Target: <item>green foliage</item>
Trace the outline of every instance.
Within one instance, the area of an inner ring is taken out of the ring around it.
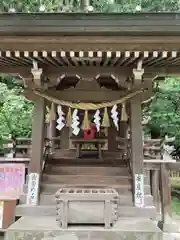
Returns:
[[[3,83],[0,83],[0,139],[5,138],[10,136],[14,136],[21,137],[25,136],[29,137],[31,134],[31,121],[32,103],[26,100],[25,99],[21,94],[21,89],[19,88],[9,89],[7,84]]]
[[[150,115],[150,120],[146,126],[148,130],[153,134],[151,135],[157,135],[157,137],[161,137],[167,134],[170,136],[175,136],[178,143],[179,145],[180,141],[180,104],[179,105],[180,99],[180,79],[176,78],[169,78],[162,82],[161,82],[156,90],[155,97],[149,107],[148,106],[145,110],[146,115]]]
[[[89,3],[94,8],[94,12],[134,12],[137,6],[137,5],[141,6],[141,11],[145,12],[152,11],[180,11],[180,5],[179,0],[154,0],[156,1],[148,0],[94,0],[90,0]],[[11,9],[16,9],[17,12],[39,12],[41,6],[45,7],[45,12],[77,12],[84,11],[83,7],[82,7],[87,0],[22,0],[7,0],[9,1],[0,0],[1,12],[7,12]]]

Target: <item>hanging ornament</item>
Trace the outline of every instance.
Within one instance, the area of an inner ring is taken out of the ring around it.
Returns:
[[[56,128],[60,131],[62,130],[65,125],[64,120],[65,122],[65,118],[64,115],[65,115],[63,111],[62,112],[62,108],[63,107],[59,106],[57,107],[58,117],[58,118],[56,122],[57,122],[57,124]]]
[[[121,115],[121,121],[127,122],[128,120],[128,116],[127,116],[125,103],[122,104]]]
[[[69,127],[71,126],[72,120],[71,107],[70,109],[69,107],[68,112],[66,119],[66,126]]]
[[[95,123],[97,131],[98,133],[100,130],[100,125],[101,125],[100,121],[101,119],[100,114],[100,110],[99,109],[97,110],[96,111],[94,115],[94,119],[93,122]]]
[[[118,132],[119,130],[119,126],[118,122],[119,122],[117,109],[117,105],[114,105],[111,111],[111,117],[115,126],[117,130]]]
[[[88,113],[87,109],[85,112],[84,119],[82,125],[82,129],[84,130],[89,129],[90,125],[89,124]]]
[[[104,114],[102,124],[103,127],[110,127],[110,122],[108,112],[107,107],[105,107],[104,112]]]
[[[55,105],[52,101],[51,105],[50,114],[50,120],[56,120],[56,112]]]
[[[72,133],[77,136],[78,135],[80,131],[79,124],[80,124],[78,115],[76,114],[78,114],[78,110],[76,108],[73,112],[72,117],[72,122],[71,126],[73,130]]]

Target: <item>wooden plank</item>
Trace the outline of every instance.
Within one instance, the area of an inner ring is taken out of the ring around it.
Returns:
[[[150,162],[151,163],[145,162],[144,165],[144,169],[149,170],[160,170],[160,163],[156,163]]]

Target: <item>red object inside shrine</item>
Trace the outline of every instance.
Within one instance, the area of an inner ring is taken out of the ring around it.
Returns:
[[[84,132],[84,139],[87,140],[95,138],[95,135],[96,131],[95,126],[90,126],[90,128],[89,129],[85,129]]]

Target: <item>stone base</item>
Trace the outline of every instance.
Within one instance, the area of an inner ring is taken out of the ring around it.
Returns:
[[[163,240],[180,240],[180,234],[178,233],[163,233]]]
[[[56,222],[54,217],[22,217],[7,230],[5,240],[42,240],[40,239],[47,240],[138,240],[162,240],[162,233],[160,229],[150,219],[134,218],[120,218],[116,223],[111,229],[105,229],[102,227],[85,226],[73,227],[68,227],[67,229],[63,229],[59,228]]]
[[[170,221],[168,222],[170,223],[164,223],[161,221],[158,222],[158,226],[163,232],[170,233],[179,233],[180,235],[180,227],[177,223],[172,220]]]

